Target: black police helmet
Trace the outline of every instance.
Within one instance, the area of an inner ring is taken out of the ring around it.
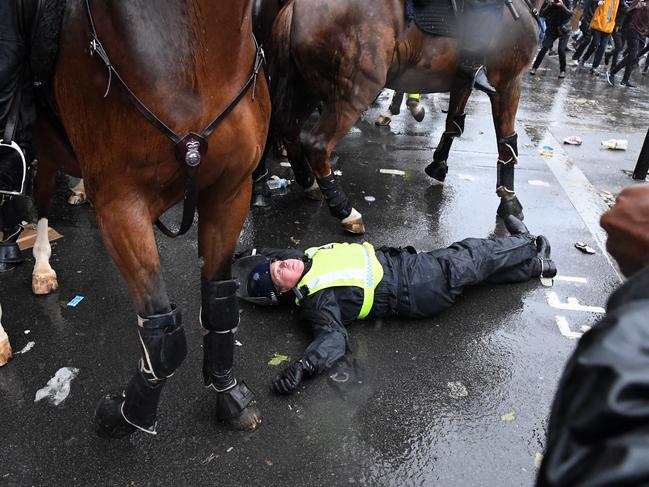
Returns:
[[[260,305],[276,305],[279,303],[278,298],[279,294],[272,280],[270,272],[270,267],[271,261],[266,257],[259,255],[253,255],[236,260],[233,265],[232,270],[234,278],[239,280],[240,284],[237,294],[242,299]]]

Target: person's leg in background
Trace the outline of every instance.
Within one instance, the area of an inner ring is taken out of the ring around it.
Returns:
[[[566,65],[566,52],[569,39],[569,34],[567,33],[559,37],[558,53],[560,68],[559,77],[560,79],[565,77]]]
[[[590,73],[594,75],[599,75],[601,74],[598,70],[608,45],[610,36],[602,31],[599,36],[600,40],[599,44],[595,53]]]
[[[629,88],[633,88],[637,85],[631,82],[630,78],[637,62],[641,39],[640,34],[633,29],[629,27],[627,36],[628,52],[626,58],[625,69],[621,85],[625,86]]]

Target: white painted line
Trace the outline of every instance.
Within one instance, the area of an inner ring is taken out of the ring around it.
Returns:
[[[554,277],[554,280],[561,281],[580,283],[585,284],[588,282],[586,278],[581,277],[569,276],[558,275]]]
[[[555,147],[554,158],[543,158],[546,164],[550,169],[593,236],[597,244],[613,269],[620,282],[623,280],[609,255],[606,251],[606,234],[599,224],[599,220],[602,214],[609,209],[603,201],[596,190],[576,164],[572,163],[560,144],[548,130],[538,146],[549,145]]]
[[[566,303],[561,302],[558,296],[555,292],[549,292],[547,299],[549,305],[554,308],[559,309],[565,310],[587,312],[605,314],[605,309],[601,307],[593,306],[581,305],[577,298],[571,297],[568,298]]]
[[[578,339],[584,334],[581,332],[575,332],[571,330],[566,318],[562,316],[555,316],[556,323],[558,327],[561,334],[566,337],[570,339]]]
[[[382,168],[378,171],[383,174],[396,175],[401,175],[401,176],[405,175],[405,171],[396,169],[384,169]]]

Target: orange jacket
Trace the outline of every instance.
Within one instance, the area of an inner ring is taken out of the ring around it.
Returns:
[[[597,7],[590,23],[590,28],[606,33],[611,33],[614,29],[615,25],[615,21],[620,0],[604,0],[603,4]]]

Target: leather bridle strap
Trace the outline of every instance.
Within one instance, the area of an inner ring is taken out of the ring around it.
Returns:
[[[253,38],[256,48],[256,54],[251,75],[227,105],[200,133],[191,132],[181,137],[156,116],[137,96],[129,87],[112,64],[108,55],[99,39],[92,14],[89,0],[84,0],[91,29],[91,55],[96,53],[108,70],[108,84],[104,97],[108,96],[113,77],[118,81],[125,93],[141,114],[153,125],[166,135],[175,144],[175,156],[185,171],[186,177],[186,186],[183,204],[183,215],[179,230],[174,232],[167,227],[160,219],[156,220],[155,224],[166,236],[174,238],[187,232],[192,226],[196,207],[198,188],[197,176],[201,158],[207,151],[208,146],[207,139],[244,96],[252,85],[252,99],[254,100],[257,77],[265,61],[264,53],[253,34]]]

